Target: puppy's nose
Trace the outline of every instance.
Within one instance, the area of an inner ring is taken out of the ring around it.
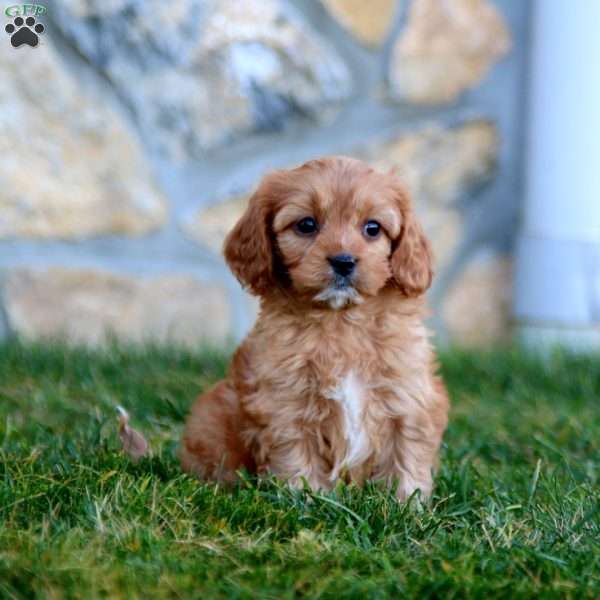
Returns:
[[[327,258],[332,267],[334,272],[339,275],[344,276],[349,276],[353,271],[358,260],[351,255],[347,254],[340,254]]]

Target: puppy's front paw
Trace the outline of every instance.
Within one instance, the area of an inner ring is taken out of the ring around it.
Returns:
[[[416,495],[417,504],[420,505],[428,501],[432,490],[432,479],[418,480],[405,473],[400,480],[396,492],[396,496],[398,500],[402,502],[406,501],[418,491]]]
[[[307,477],[304,475],[298,475],[288,479],[287,482],[290,487],[301,490],[307,489],[311,491],[317,491],[323,489],[323,486],[314,478]]]

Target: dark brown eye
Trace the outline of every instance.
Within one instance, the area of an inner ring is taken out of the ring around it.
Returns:
[[[364,225],[363,232],[366,237],[374,239],[378,237],[381,231],[381,225],[377,221],[371,220]]]
[[[311,217],[305,217],[296,223],[295,230],[299,233],[303,235],[312,235],[316,233],[318,229],[317,221]]]

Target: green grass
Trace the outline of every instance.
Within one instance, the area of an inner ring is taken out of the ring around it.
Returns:
[[[454,404],[431,507],[397,503],[389,493],[376,487],[340,487],[330,494],[292,491],[276,482],[246,480],[232,491],[196,481],[180,473],[175,453],[185,411],[198,392],[223,375],[228,358],[216,352],[187,353],[179,350],[128,350],[116,347],[102,353],[13,343],[0,345],[0,597],[233,598],[385,598],[600,597],[600,358],[555,354],[544,362],[515,349],[488,353],[446,352],[441,361]],[[119,453],[114,404],[125,404],[151,442],[155,455],[134,466]]]

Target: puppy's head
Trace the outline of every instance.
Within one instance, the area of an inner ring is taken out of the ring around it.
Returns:
[[[429,243],[415,217],[406,191],[394,175],[378,173],[363,162],[344,157],[331,157],[309,162],[293,170],[275,172],[264,178],[250,201],[246,212],[225,241],[225,258],[236,277],[256,295],[265,296],[278,287],[291,289],[296,296],[309,302],[324,303],[335,309],[360,302],[375,295],[386,286],[395,286],[406,298],[421,295],[430,286],[432,275],[432,257]]]

